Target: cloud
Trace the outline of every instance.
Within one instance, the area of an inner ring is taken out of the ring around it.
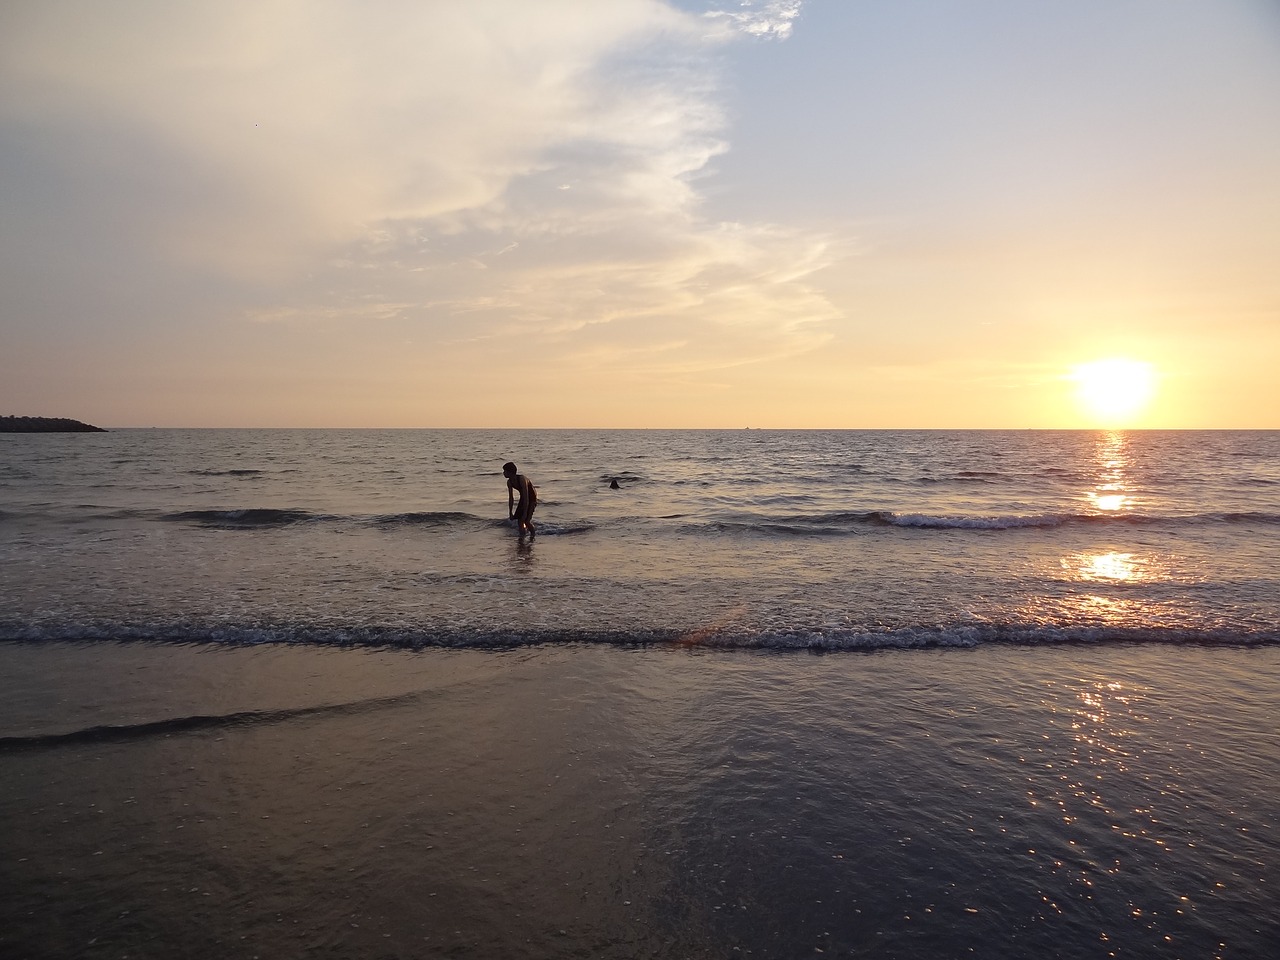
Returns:
[[[200,256],[214,255],[222,240],[252,241],[264,223],[276,224],[256,247],[340,240],[359,224],[399,216],[436,216],[485,204],[499,194],[512,177],[530,169],[567,128],[584,120],[584,92],[602,60],[630,42],[652,42],[683,30],[681,21],[659,4],[636,2],[585,5],[576,3],[380,4],[374,10],[356,3],[60,3],[20,4],[7,20],[3,115],[74,135],[83,152],[76,158],[142,202],[177,200],[163,182],[154,194],[129,179],[139,171],[179,170],[191,193],[216,199],[206,206],[177,203],[169,240],[192,240]]]
[[[833,310],[805,281],[830,260],[823,240],[762,224],[721,223],[702,217],[699,185],[727,144],[714,56],[728,36],[706,30],[706,19],[654,0],[357,3],[223,0],[213,3],[39,1],[6,6],[0,52],[0,148],[32,175],[11,185],[14,195],[40,194],[7,229],[43,230],[45,252],[82,277],[101,273],[103,257],[115,264],[85,296],[106,296],[123,281],[139,288],[162,275],[199,275],[218,303],[239,304],[238,316],[260,322],[406,324],[442,345],[517,336],[564,364],[579,356],[672,357],[674,367],[732,365],[813,348]],[[770,1],[712,13],[750,35],[786,37],[800,4]]]
[[[708,19],[726,21],[735,29],[755,37],[783,40],[789,37],[803,5],[803,0],[738,0],[732,8],[721,7],[707,12]]]

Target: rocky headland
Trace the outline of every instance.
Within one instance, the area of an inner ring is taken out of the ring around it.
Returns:
[[[0,433],[68,432],[108,432],[102,428],[90,425],[77,420],[65,418],[32,417],[18,416],[1,416],[0,421]]]

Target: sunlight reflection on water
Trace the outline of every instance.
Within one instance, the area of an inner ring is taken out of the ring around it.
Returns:
[[[1090,496],[1096,508],[1101,511],[1108,512],[1116,512],[1124,508],[1130,499],[1125,494],[1101,493],[1094,491]]]
[[[1094,457],[1097,471],[1094,488],[1086,492],[1085,496],[1099,512],[1117,512],[1133,505],[1127,475],[1131,468],[1128,437],[1122,432],[1115,431],[1099,435]]]
[[[1143,581],[1153,581],[1167,578],[1168,571],[1160,568],[1157,557],[1112,551],[1108,552],[1088,552],[1069,555],[1061,559],[1061,564],[1072,580],[1087,582],[1132,583]]]

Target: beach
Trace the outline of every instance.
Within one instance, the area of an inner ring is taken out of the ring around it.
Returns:
[[[0,956],[22,958],[487,957],[522,958],[1159,958],[1271,960],[1280,941],[1275,864],[1280,861],[1280,759],[1274,727],[1280,689],[1280,432],[123,430],[104,434],[5,435],[0,449]],[[507,520],[506,459],[537,484],[536,533],[521,535]]]
[[[724,956],[1269,957],[1280,937],[1274,894],[1280,850],[1280,755],[1273,736],[1280,650],[1080,645],[1041,650],[1016,647],[829,655],[704,651],[694,646],[551,646],[500,651],[418,651],[112,643],[1,644],[0,812],[7,830],[0,950],[12,957],[720,957]]]
[[[67,3],[11,0],[0,17],[0,960],[1280,960],[1280,1],[911,3],[784,0]]]

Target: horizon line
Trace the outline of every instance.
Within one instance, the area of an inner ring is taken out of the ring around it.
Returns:
[[[1207,426],[1185,427],[1157,426],[839,426],[603,426],[449,426],[257,425],[190,425],[128,424],[100,427],[105,430],[392,430],[414,431],[477,430],[523,432],[546,431],[667,431],[770,432],[874,432],[878,431],[915,432],[1104,432],[1117,433],[1192,432],[1227,431],[1240,432],[1280,430],[1280,426]]]

